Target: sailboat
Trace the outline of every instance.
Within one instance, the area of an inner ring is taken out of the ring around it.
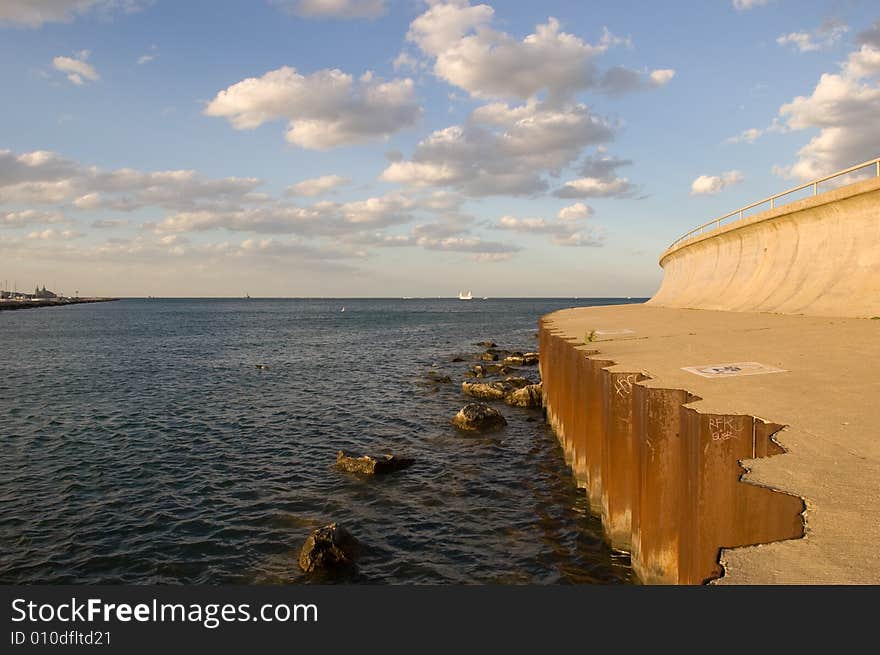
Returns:
[[[466,291],[460,291],[458,297],[459,300],[472,300],[473,298],[472,294],[470,290]]]

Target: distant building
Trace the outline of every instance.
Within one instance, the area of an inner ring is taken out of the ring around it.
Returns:
[[[33,297],[37,299],[54,299],[59,297],[54,292],[48,291],[44,285],[41,290],[38,286],[35,290]]]

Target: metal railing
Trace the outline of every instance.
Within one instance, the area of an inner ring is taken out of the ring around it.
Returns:
[[[696,235],[701,235],[708,231],[720,228],[723,222],[735,216],[741,221],[744,217],[744,212],[768,203],[771,210],[778,206],[776,201],[785,196],[812,187],[813,195],[818,195],[818,185],[829,180],[858,171],[871,166],[875,167],[875,176],[880,177],[880,157],[840,171],[787,190],[783,192],[748,205],[698,226],[680,237],[670,244],[669,249],[686,240]]]

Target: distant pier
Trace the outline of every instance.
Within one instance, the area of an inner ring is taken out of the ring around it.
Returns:
[[[46,307],[58,307],[79,304],[119,301],[119,298],[94,297],[83,297],[81,298],[68,298],[34,299],[23,300],[11,299],[4,299],[0,300],[0,311],[9,310],[19,310]]]

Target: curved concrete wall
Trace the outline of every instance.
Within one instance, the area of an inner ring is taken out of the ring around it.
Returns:
[[[649,303],[668,307],[831,316],[866,317],[880,316],[880,178],[872,178],[752,216],[676,245],[662,255],[660,263],[665,272],[663,283]]]

